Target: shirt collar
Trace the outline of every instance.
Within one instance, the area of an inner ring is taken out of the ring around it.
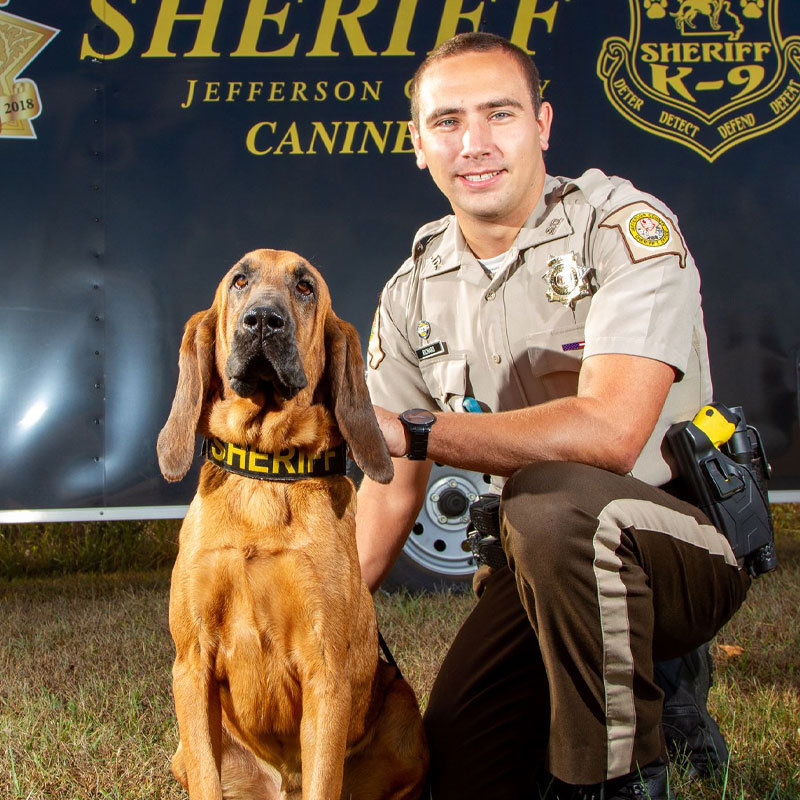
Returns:
[[[572,186],[548,175],[536,207],[521,228],[510,249],[510,259],[515,258],[523,250],[568,236],[574,232],[565,210],[562,197]],[[461,278],[476,285],[490,282],[490,278],[468,247],[455,217],[449,216],[449,224],[424,254],[425,262],[421,270],[421,277],[426,278],[459,269]]]
[[[523,225],[515,240],[514,245],[520,251],[571,235],[574,231],[564,208],[563,196],[572,186],[562,183],[557,178],[547,175],[543,190],[536,207]]]

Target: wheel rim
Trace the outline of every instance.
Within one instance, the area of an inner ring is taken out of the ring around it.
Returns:
[[[449,577],[468,576],[475,571],[475,562],[464,537],[468,521],[468,507],[482,491],[486,491],[489,481],[487,475],[435,464],[430,477],[423,506],[404,547],[404,552],[413,562],[430,571]]]

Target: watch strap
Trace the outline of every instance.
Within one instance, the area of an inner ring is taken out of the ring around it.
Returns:
[[[408,426],[410,444],[409,451],[406,456],[410,460],[426,460],[430,426]]]

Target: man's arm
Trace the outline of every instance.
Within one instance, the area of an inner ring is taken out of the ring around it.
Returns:
[[[428,449],[428,458],[459,468],[508,476],[524,465],[539,461],[576,461],[623,474],[630,471],[653,430],[675,377],[674,368],[660,361],[637,356],[605,354],[588,357],[581,368],[577,395],[517,410],[492,414],[439,414],[430,434]],[[407,448],[404,429],[394,413],[375,408],[392,456],[404,455]]]
[[[394,478],[389,485],[381,485],[365,476],[359,489],[356,519],[356,536],[362,577],[372,593],[376,591],[390,570],[401,551],[423,503],[428,479],[432,465],[432,461],[410,461],[404,458],[394,458]],[[405,442],[405,435],[401,430],[401,437]]]

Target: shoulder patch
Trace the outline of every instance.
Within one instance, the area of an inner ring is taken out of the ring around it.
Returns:
[[[647,247],[661,247],[667,244],[671,237],[669,226],[664,219],[653,211],[642,211],[633,215],[628,222],[628,233],[640,244]]]
[[[377,369],[384,358],[385,354],[382,349],[380,338],[380,317],[381,305],[380,300],[376,309],[369,339],[367,351],[368,357],[368,366],[372,369]]]
[[[613,212],[600,223],[600,227],[617,228],[634,263],[668,254],[678,255],[680,267],[685,269],[687,252],[681,236],[663,214],[657,211],[646,202],[635,202]]]

